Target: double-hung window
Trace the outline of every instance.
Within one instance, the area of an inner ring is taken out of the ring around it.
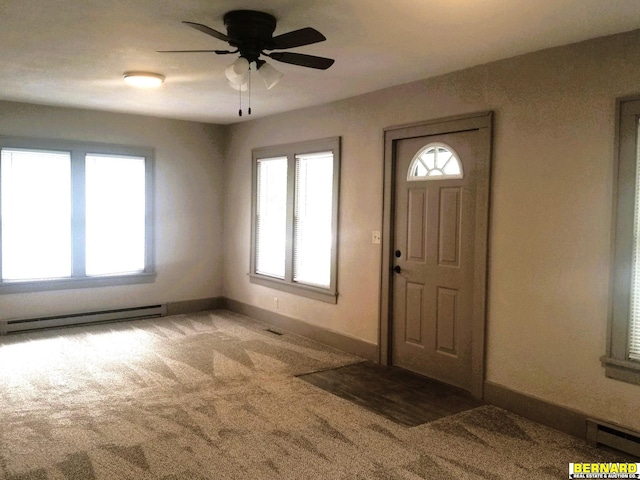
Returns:
[[[339,173],[340,169],[340,138],[336,138],[272,147],[258,148],[253,151],[253,208],[251,266],[251,282],[332,303],[337,302],[337,245]]]
[[[69,142],[0,138],[0,293],[4,293],[149,282],[154,280],[152,206],[152,172],[153,154],[150,149]]]
[[[640,385],[640,98],[618,100],[616,138],[616,178],[614,219],[614,254],[612,274],[612,296],[607,349],[606,355],[601,358],[608,377]]]

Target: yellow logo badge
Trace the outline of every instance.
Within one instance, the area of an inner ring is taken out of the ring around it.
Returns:
[[[640,463],[569,463],[569,479],[640,479]]]

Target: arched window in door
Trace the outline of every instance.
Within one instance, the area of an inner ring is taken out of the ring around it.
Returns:
[[[463,179],[463,171],[462,164],[458,156],[450,146],[442,143],[430,143],[419,150],[414,157],[410,164],[407,179],[409,181],[459,179]]]

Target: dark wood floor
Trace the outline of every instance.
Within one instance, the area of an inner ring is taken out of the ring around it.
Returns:
[[[481,402],[471,397],[469,393],[452,386],[444,384],[396,367],[386,367],[370,362],[364,362],[325,371],[298,376],[299,378],[327,391],[359,405],[402,425],[415,426],[466,410],[480,406]]]

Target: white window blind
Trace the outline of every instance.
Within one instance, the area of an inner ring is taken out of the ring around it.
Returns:
[[[332,225],[333,185],[333,152],[323,152],[319,153],[296,155],[295,173],[296,179],[294,230],[294,271],[293,278],[294,282],[323,287],[329,287],[331,278]]]
[[[256,273],[283,279],[285,275],[287,206],[287,157],[257,159],[256,237],[255,255]]]
[[[629,329],[629,344],[628,348],[629,354],[629,358],[635,360],[640,360],[640,141],[637,141],[636,162],[636,188],[635,197],[634,220],[633,254],[632,263],[632,279],[630,295],[631,299]],[[640,125],[639,125],[637,138],[640,139]]]
[[[141,157],[90,154],[85,157],[86,181],[86,274],[90,276],[122,273],[143,272],[145,267],[145,214],[146,210],[145,171],[145,159]]]
[[[337,303],[337,254],[340,159],[340,137],[258,148],[252,151],[253,166],[251,267],[250,282],[271,288],[330,303]]]
[[[38,150],[2,149],[0,172],[1,181],[2,227],[2,280],[31,280],[70,277],[72,272],[71,217],[71,160],[69,152],[62,152]]]

